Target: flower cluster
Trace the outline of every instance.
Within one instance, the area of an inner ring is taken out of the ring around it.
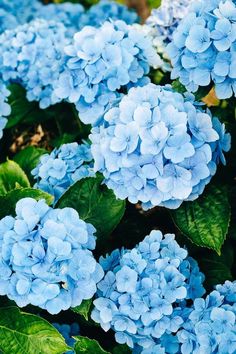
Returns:
[[[59,76],[63,66],[64,60],[63,48],[67,44],[65,27],[61,23],[48,22],[41,20],[36,20],[28,24],[17,27],[15,30],[10,30],[3,33],[0,37],[0,73],[4,82],[12,81],[16,81],[22,84],[27,89],[27,97],[30,101],[35,100],[39,101],[41,108],[45,108],[58,101],[53,92],[52,84]]]
[[[54,203],[56,203],[63,193],[74,183],[82,178],[94,176],[92,161],[92,157],[89,144],[84,144],[80,145],[76,143],[70,143],[68,144],[63,144],[59,149],[55,149],[49,154],[41,155],[40,161],[36,168],[32,172],[32,174],[37,181],[34,187],[49,193],[54,196]]]
[[[12,29],[16,28],[17,25],[21,25],[29,22],[34,19],[36,15],[43,5],[42,4],[39,0],[20,0],[22,1],[14,0],[1,0],[1,8],[2,14],[4,13],[7,15],[4,17],[2,17],[0,28],[0,33],[7,29]]]
[[[38,0],[30,1],[32,0],[21,0],[20,2],[17,0],[1,0],[0,19],[0,33],[4,32],[7,29],[14,29],[16,26],[30,22],[31,20],[38,19],[51,20],[62,23],[67,29],[68,36],[72,37],[73,33],[79,30],[86,25],[89,25],[97,27],[107,20],[124,20],[128,25],[138,21],[138,17],[136,13],[125,6],[114,1],[102,0],[99,3],[92,6],[86,11],[81,4],[68,3],[70,2],[44,5]]]
[[[11,111],[11,107],[10,106],[7,102],[7,99],[10,94],[10,92],[3,83],[0,82],[0,139],[1,139],[3,134],[3,130],[5,127],[7,123],[7,119],[6,117],[10,115]]]
[[[105,122],[103,126],[93,128],[90,137],[92,144],[91,150],[95,161],[95,170],[103,173],[107,186],[113,190],[118,198],[123,199],[128,198],[131,203],[142,202],[145,209],[159,205],[171,208],[177,208],[185,200],[194,200],[203,192],[204,188],[216,171],[216,165],[221,158],[224,163],[223,151],[228,151],[230,147],[230,135],[225,133],[224,126],[215,118],[211,120],[210,112],[203,111],[194,103],[192,95],[184,96],[176,92],[169,86],[163,87],[149,84],[143,87],[132,88],[127,95],[123,97],[118,107],[114,107],[105,114],[104,118]]]
[[[190,91],[195,92],[199,86],[207,86],[212,83],[214,83],[217,97],[221,99],[229,98],[236,93],[236,73],[235,69],[236,57],[236,5],[235,1],[229,0],[210,0],[206,2],[202,0],[193,4],[190,12],[184,19],[178,27],[173,36],[173,42],[168,45],[167,50],[173,64],[172,78],[179,78],[181,83]]]
[[[177,333],[178,339],[181,344],[181,353],[185,354],[200,353],[211,353],[234,354],[236,350],[236,282],[225,281],[227,282],[223,285],[218,285],[215,290],[206,297],[206,299],[200,298],[196,299],[192,310],[188,317],[188,319],[182,326],[183,328]]]
[[[103,278],[103,270],[93,257],[91,250],[95,248],[94,227],[80,219],[78,214],[73,208],[53,209],[46,204],[44,200],[37,201],[31,198],[23,198],[16,205],[16,217],[7,216],[0,221],[0,295],[6,295],[21,307],[31,304],[45,309],[52,314],[80,305],[83,300],[92,298],[96,290],[96,284]]]
[[[158,66],[161,61],[153,47],[151,40],[140,32],[127,25],[122,21],[106,22],[99,28],[87,26],[74,35],[74,40],[73,44],[66,47],[65,52],[68,57],[65,70],[61,73],[58,81],[55,85],[55,93],[59,100],[65,99],[70,102],[75,103],[81,119],[86,124],[90,123],[96,125],[101,120],[105,110],[117,99],[119,89],[130,84],[141,84],[140,80],[143,80],[149,72],[150,66]]]
[[[70,346],[70,347],[74,347],[76,340],[72,337],[77,336],[78,336],[80,331],[79,325],[76,323],[72,323],[71,325],[67,324],[52,323],[52,324],[62,335],[65,338],[66,344]],[[74,354],[75,352],[73,351],[69,351],[65,353],[68,354]]]
[[[104,23],[105,21],[110,20],[121,20],[131,25],[139,20],[138,16],[136,12],[132,10],[127,8],[127,6],[120,4],[115,1],[105,0],[100,0],[98,3],[90,7],[90,9],[85,14],[85,18],[83,22],[88,25],[97,27]]]
[[[34,18],[38,18],[43,19],[49,21],[54,21],[62,23],[66,27],[68,35],[71,39],[74,33],[82,28],[84,24],[83,21],[85,20],[84,16],[86,16],[84,7],[80,4],[76,4],[65,2],[66,3],[53,4],[43,5],[42,3],[37,13],[35,13]]]
[[[9,29],[13,29],[18,25],[17,20],[14,15],[13,15],[7,11],[3,8],[0,8],[0,34],[6,30]]]
[[[205,291],[202,285],[204,277],[200,272],[196,261],[191,258],[187,257],[187,251],[179,246],[171,234],[162,235],[161,231],[153,231],[132,250],[116,250],[109,256],[105,258],[101,257],[100,262],[105,272],[105,278],[98,283],[97,298],[94,302],[95,307],[91,315],[94,321],[98,322],[106,332],[111,328],[116,332],[115,336],[117,343],[126,344],[132,348],[136,346],[150,350],[155,345],[162,344],[166,341],[171,340],[171,333],[177,332],[185,320],[185,300],[193,301],[196,297],[202,296]]]
[[[182,19],[187,15],[189,11],[189,7],[193,0],[162,0],[160,7],[152,10],[151,14],[146,21],[146,23],[149,27],[153,29],[153,35],[155,43],[159,46],[159,43],[165,45],[171,42],[173,38],[173,33]]]

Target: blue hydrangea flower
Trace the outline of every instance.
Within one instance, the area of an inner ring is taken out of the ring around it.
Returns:
[[[221,99],[231,98],[236,92],[236,73],[235,69],[236,57],[235,51],[236,45],[236,26],[235,21],[236,5],[234,0],[210,0],[206,2],[202,0],[191,5],[191,9],[177,28],[173,35],[173,41],[168,45],[167,50],[173,64],[172,78],[179,78],[180,81],[189,91],[196,92],[199,86],[207,86],[211,83],[215,85],[216,96]]]
[[[24,24],[34,19],[36,15],[42,6],[43,6],[41,2],[38,0],[30,1],[32,0],[21,0],[20,2],[17,0],[1,0],[1,9],[2,9],[6,12],[6,16],[2,20],[3,25],[3,29],[13,29],[18,25]],[[13,24],[14,22],[14,26],[12,26]],[[7,21],[10,20],[10,22]]]
[[[72,38],[73,34],[77,31],[83,27],[84,23],[83,24],[85,13],[85,8],[80,4],[76,4],[68,2],[63,3],[45,5],[41,5],[34,18],[40,18],[49,21],[56,21],[62,23],[67,29],[68,36]]]
[[[15,29],[4,32],[0,37],[0,68],[1,78],[4,82],[17,81],[25,87],[27,92],[27,97],[30,101],[35,100],[39,101],[41,108],[45,108],[57,102],[58,98],[54,95],[53,88],[53,84],[59,76],[64,64],[64,59],[63,48],[69,42],[66,38],[66,28],[60,23],[47,22],[42,20],[37,20],[28,24],[20,26]]]
[[[59,100],[64,99],[76,104],[81,120],[85,123],[98,124],[107,108],[119,97],[117,91],[129,84],[135,84],[149,73],[150,66],[159,66],[160,59],[153,47],[149,38],[133,28],[128,26],[122,21],[115,22],[106,22],[99,28],[88,26],[84,27],[81,31],[75,34],[73,43],[65,48],[65,52],[67,56],[66,68],[60,75],[59,79],[55,87],[55,93]]]
[[[42,155],[39,163],[36,168],[32,172],[32,174],[36,180],[35,188],[37,188],[49,193],[54,196],[54,203],[56,203],[64,192],[73,184],[82,178],[91,177],[95,175],[93,171],[92,157],[89,144],[68,143],[70,144],[63,144],[59,149],[55,149],[49,154]]]
[[[159,44],[156,46],[162,46],[167,44],[171,42],[173,38],[173,33],[182,19],[187,15],[189,11],[189,7],[194,0],[162,0],[160,7],[152,10],[151,14],[146,21],[147,26],[153,29],[153,34],[154,41]]]
[[[6,117],[10,115],[11,111],[11,107],[10,106],[7,102],[7,99],[10,94],[10,92],[3,83],[0,82],[0,139],[2,138],[3,134],[3,130],[5,127],[7,123],[7,119]]]
[[[65,339],[67,345],[73,348],[76,342],[76,340],[72,337],[77,336],[78,336],[80,332],[80,328],[78,324],[77,323],[67,324],[52,323],[52,324],[62,335]],[[76,352],[74,351],[67,351],[66,354],[73,354]]]
[[[93,257],[91,250],[95,248],[94,227],[80,219],[78,214],[73,208],[53,209],[46,204],[44,200],[37,201],[31,198],[23,198],[16,205],[16,217],[7,216],[0,221],[0,295],[5,295],[16,302],[19,307],[23,307],[29,304],[43,308],[52,314],[56,314],[63,310],[80,305],[83,300],[92,298],[96,290],[96,284],[103,278],[103,270]]]
[[[0,33],[8,29],[13,29],[18,25],[24,24],[36,19],[53,20],[57,22],[61,22],[67,29],[68,36],[72,37],[73,34],[87,25],[98,27],[107,20],[124,20],[128,25],[138,21],[138,17],[137,14],[126,6],[118,3],[114,1],[102,0],[99,3],[92,6],[86,12],[82,4],[74,4],[68,2],[62,3],[44,5],[38,0],[30,1],[32,0],[22,0],[20,3],[16,0],[1,0],[0,23]]]
[[[187,321],[182,325],[182,329],[177,334],[178,339],[181,344],[181,353],[185,354],[198,353],[213,353],[232,354],[236,352],[236,309],[235,305],[236,297],[236,282],[231,282],[227,281],[224,285],[217,285],[215,290],[206,297],[206,299],[200,298],[195,299],[193,307]]]
[[[13,29],[20,25],[26,24],[27,23],[38,18],[51,21],[52,20],[63,23],[67,27],[68,35],[71,35],[83,26],[81,22],[81,18],[85,11],[82,5],[78,4],[65,3],[61,4],[52,4],[44,5],[38,0],[30,1],[32,0],[21,0],[20,2],[16,0],[5,0],[1,1],[0,24],[0,33],[7,29]],[[3,17],[4,13],[6,15]]]
[[[14,15],[10,13],[3,8],[0,8],[0,34],[6,30],[9,29],[14,29],[18,24],[17,20]]]
[[[164,235],[159,231],[153,231],[132,250],[113,251],[111,255],[100,259],[100,263],[105,272],[105,277],[98,284],[97,298],[94,302],[95,307],[92,313],[93,320],[99,323],[106,332],[111,328],[115,331],[116,341],[121,344],[126,344],[139,353],[144,348],[144,353],[157,353],[153,350],[166,347],[168,342],[170,348],[178,349],[179,345],[171,334],[177,332],[185,320],[189,311],[185,309],[186,300],[192,301],[197,297],[203,295],[205,291],[202,285],[204,278],[195,261],[187,256],[187,251],[179,246],[171,234]],[[165,353],[175,353],[175,351],[165,351]]]
[[[84,22],[88,25],[97,27],[104,23],[105,21],[110,20],[121,20],[131,25],[132,24],[139,21],[138,16],[134,10],[128,9],[128,7],[122,4],[117,3],[116,1],[104,0],[100,0],[98,3],[90,7],[90,9],[85,13],[85,17]]]
[[[107,186],[113,190],[118,198],[123,199],[128,198],[131,203],[136,203],[140,201],[145,209],[159,205],[171,208],[177,208],[185,200],[194,200],[203,192],[204,188],[216,171],[216,166],[220,160],[225,163],[223,152],[230,149],[230,135],[225,133],[225,128],[217,118],[211,119],[210,111],[204,112],[199,105],[195,105],[193,96],[184,96],[176,92],[169,86],[162,87],[150,84],[144,87],[132,88],[127,95],[123,97],[118,107],[114,107],[105,114],[104,119],[105,123],[101,126],[93,128],[90,137],[92,144],[91,150],[94,158],[94,164],[95,171],[100,171],[104,175]]]

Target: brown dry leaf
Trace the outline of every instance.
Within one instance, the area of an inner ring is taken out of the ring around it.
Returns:
[[[35,127],[31,127],[27,130],[23,132],[21,131],[16,130],[12,139],[13,143],[10,147],[10,151],[14,154],[28,146],[34,146],[44,148],[48,150],[51,150],[50,142],[53,137],[48,131],[44,131],[41,125],[39,125]]]
[[[35,133],[30,139],[30,144],[28,145],[34,146],[38,146],[38,145],[41,141],[45,134],[43,130],[41,125],[38,125],[37,129],[36,127],[36,131]]]

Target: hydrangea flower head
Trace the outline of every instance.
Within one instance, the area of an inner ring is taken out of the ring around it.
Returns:
[[[40,10],[43,5],[42,4],[39,0],[33,0],[35,1],[27,0],[20,0],[22,1],[14,0],[1,0],[1,8],[6,11],[7,15],[8,16],[3,19],[6,29],[12,29],[16,27],[17,25],[21,25],[29,22],[37,17],[37,14]],[[9,16],[10,16],[14,17],[15,21],[15,26],[13,27],[7,22],[9,18]]]
[[[155,41],[160,43],[167,44],[171,42],[173,37],[173,33],[180,22],[189,12],[189,7],[193,0],[162,0],[160,7],[152,10],[151,14],[146,21],[146,23],[149,27],[153,29],[153,36]]]
[[[89,144],[68,143],[70,144],[63,144],[59,149],[55,149],[49,154],[41,155],[40,161],[36,168],[31,172],[37,181],[34,187],[49,193],[54,196],[54,203],[56,203],[63,193],[74,183],[83,178],[94,176],[92,161],[92,157]]]
[[[0,67],[1,79],[5,82],[12,81],[16,81],[23,85],[27,91],[27,97],[30,101],[35,100],[40,101],[40,108],[45,108],[58,101],[53,92],[53,83],[59,76],[64,63],[64,57],[63,48],[68,43],[66,37],[66,28],[60,23],[49,22],[42,20],[36,20],[28,24],[20,26],[15,29],[4,32],[0,37]]]
[[[95,308],[92,313],[92,318],[101,325],[106,332],[111,328],[115,331],[116,341],[121,344],[126,343],[130,348],[145,349],[144,353],[152,353],[150,348],[160,345],[165,347],[165,340],[175,345],[170,334],[177,332],[185,319],[186,313],[184,309],[186,300],[192,301],[198,296],[202,296],[204,292],[202,284],[204,277],[200,272],[197,263],[191,258],[187,257],[187,251],[179,246],[171,234],[162,235],[161,231],[153,231],[132,250],[116,250],[109,256],[100,259],[100,263],[105,272],[105,276],[98,286],[97,298],[94,302]]]
[[[98,3],[90,7],[90,8],[85,15],[85,21],[87,25],[98,27],[99,26],[108,20],[121,20],[130,25],[134,23],[139,21],[138,16],[134,10],[128,9],[128,7],[122,4],[117,3],[116,1],[104,0],[100,0]]]
[[[217,285],[215,290],[206,297],[206,299],[200,298],[195,299],[194,304],[188,319],[183,325],[181,330],[177,333],[178,339],[181,344],[181,353],[185,354],[198,353],[222,353],[232,354],[236,352],[236,309],[235,305],[236,301],[236,282],[227,281],[224,285]]]
[[[84,7],[80,4],[70,3],[69,1],[64,3],[53,3],[45,5],[41,5],[38,11],[35,15],[35,18],[40,18],[49,21],[56,21],[62,23],[67,29],[68,36],[72,37],[74,33],[83,27],[83,16],[85,16],[85,11]]]
[[[216,165],[220,159],[225,162],[223,152],[230,149],[230,135],[225,133],[224,127],[215,117],[212,123],[210,112],[206,112],[194,103],[194,98],[190,95],[184,96],[176,92],[169,86],[163,87],[149,84],[143,87],[131,88],[127,96],[123,97],[118,107],[114,107],[105,114],[103,126],[93,128],[90,138],[92,142],[91,150],[95,161],[95,171],[100,171],[104,175],[107,186],[114,191],[117,197],[121,199],[128,198],[131,203],[136,203],[140,201],[145,209],[159,205],[171,208],[178,208],[183,201],[196,199],[202,192],[216,170]]]
[[[179,25],[173,36],[173,42],[168,45],[167,50],[173,64],[172,78],[179,78],[181,83],[189,90],[193,92],[197,91],[199,86],[207,86],[214,83],[217,97],[221,99],[231,98],[236,92],[236,74],[235,70],[236,56],[236,26],[235,22],[236,4],[234,0],[210,0],[206,2],[202,0],[192,5],[191,10]]]
[[[17,20],[14,15],[10,13],[6,10],[4,8],[0,8],[0,34],[6,30],[9,29],[14,29],[18,24]]]
[[[151,40],[140,32],[127,25],[122,21],[106,22],[99,28],[88,26],[84,27],[81,31],[75,34],[73,43],[65,48],[65,52],[68,57],[65,70],[61,73],[58,82],[55,86],[55,93],[59,100],[65,99],[70,102],[75,103],[81,119],[85,123],[98,124],[106,109],[120,96],[117,91],[129,84],[137,85],[149,72],[150,66],[158,66],[160,62],[160,58],[152,46]]]
[[[83,300],[92,298],[96,290],[96,284],[103,278],[103,270],[94,258],[91,250],[95,248],[94,227],[80,219],[78,214],[73,208],[53,209],[46,204],[44,200],[37,201],[31,198],[23,198],[16,205],[16,216],[7,216],[0,221],[0,295],[5,295],[16,302],[19,307],[23,307],[29,304],[43,308],[52,314],[56,314],[63,310],[80,305]]]
[[[86,11],[82,5],[68,2],[44,5],[38,0],[30,1],[32,0],[22,0],[20,3],[16,0],[6,0],[1,1],[0,18],[0,33],[8,29],[14,29],[16,26],[24,24],[36,19],[41,19],[49,21],[54,21],[62,23],[67,29],[67,35],[71,37],[76,32],[81,29],[86,25],[98,27],[106,21],[109,20],[124,20],[128,25],[138,21],[138,16],[134,11],[127,8],[127,6],[120,4],[114,1],[103,0],[92,6]]]

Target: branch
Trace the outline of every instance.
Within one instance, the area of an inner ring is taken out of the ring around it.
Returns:
[[[127,0],[127,5],[132,8],[136,9],[137,12],[144,22],[147,17],[149,16],[150,12],[149,5],[148,7],[147,0]]]

